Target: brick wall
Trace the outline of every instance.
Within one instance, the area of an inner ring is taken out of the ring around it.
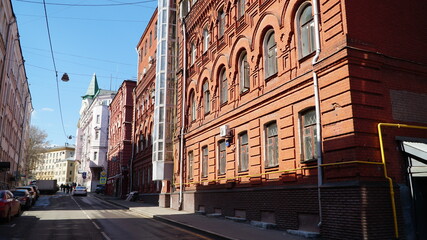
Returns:
[[[388,182],[364,183],[354,182],[347,185],[341,183],[340,186],[336,184],[322,187],[322,226],[321,231],[322,239],[394,239],[394,232],[393,217],[391,209],[391,205]],[[397,192],[395,196],[399,196],[398,191]]]
[[[194,193],[194,203],[197,211],[200,206],[205,206],[205,213],[214,213],[216,209],[221,209],[224,216],[235,216],[235,210],[241,210],[246,211],[246,220],[262,221],[261,215],[264,211],[274,213],[275,222],[280,229],[298,229],[298,213],[318,215],[317,188],[312,186],[305,186],[305,188],[284,187],[276,188],[254,188],[226,190],[208,191],[199,191]]]

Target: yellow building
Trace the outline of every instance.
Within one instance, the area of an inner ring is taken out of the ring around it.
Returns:
[[[52,180],[56,178],[58,185],[65,184],[70,184],[75,181],[75,158],[74,160],[75,152],[75,147],[72,145],[67,145],[65,146],[60,146],[54,147],[47,149],[45,153],[43,153],[43,157],[33,174],[36,180]]]

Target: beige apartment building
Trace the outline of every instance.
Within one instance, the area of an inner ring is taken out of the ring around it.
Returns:
[[[70,184],[76,181],[75,178],[76,174],[76,165],[74,157],[75,155],[75,145],[67,145],[65,146],[58,146],[47,149],[45,153],[43,153],[43,157],[41,161],[38,165],[33,173],[34,178],[37,180],[57,180],[58,185],[65,184]]]
[[[22,176],[26,173],[25,164],[25,156],[28,146],[28,135],[31,117],[32,107],[32,101],[28,83],[20,41],[17,21],[10,0],[0,0],[0,180],[0,189],[6,189],[13,186],[22,184],[23,179]]]

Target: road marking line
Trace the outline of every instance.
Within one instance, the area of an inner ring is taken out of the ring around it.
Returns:
[[[101,234],[106,238],[104,239],[111,240],[105,233],[106,232],[101,232]]]
[[[78,202],[74,199],[75,198],[71,196],[71,197],[73,200],[84,214],[86,215],[89,220],[91,220],[91,221],[98,230],[102,230],[101,229],[89,216],[82,208]],[[101,231],[101,233],[106,240],[112,240],[104,233],[106,232]]]
[[[17,224],[13,224],[9,226],[12,228],[16,226],[16,225]]]
[[[97,229],[100,230],[101,229],[93,220],[92,222]]]

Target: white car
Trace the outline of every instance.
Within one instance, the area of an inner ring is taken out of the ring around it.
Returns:
[[[74,196],[78,195],[87,196],[87,188],[83,186],[76,186],[74,190],[72,191],[72,195]]]

